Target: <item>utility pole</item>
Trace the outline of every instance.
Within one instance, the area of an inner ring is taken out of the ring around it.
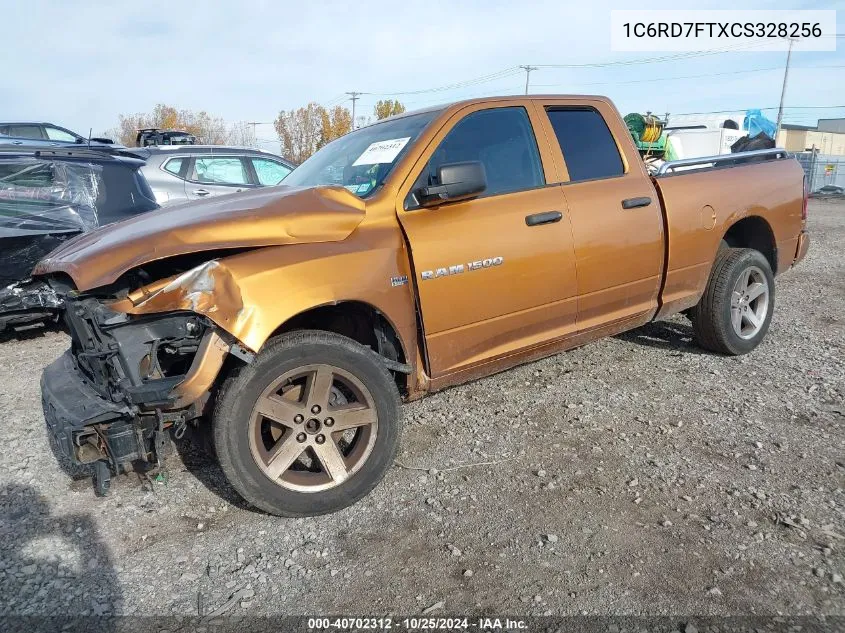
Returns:
[[[349,95],[352,102],[352,129],[355,130],[356,120],[355,118],[356,114],[356,102],[359,98],[362,93],[360,92],[353,91],[345,93]]]
[[[789,69],[792,47],[795,40],[794,38],[789,38],[789,44],[784,75],[781,95],[777,118],[775,138],[775,142],[777,143],[777,135],[778,137],[782,125],[783,109]]]
[[[528,95],[530,73],[538,68],[533,66],[527,65],[520,65],[519,67],[526,71],[525,94]]]
[[[259,125],[269,124],[271,123],[263,122],[258,122],[252,121],[254,122],[247,122],[247,125],[251,125],[253,129],[252,130],[252,137],[253,141],[257,140],[256,126]]]

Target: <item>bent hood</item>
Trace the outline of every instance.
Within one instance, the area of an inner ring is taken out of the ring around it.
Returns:
[[[87,290],[112,283],[124,272],[143,264],[173,256],[220,249],[259,247],[344,240],[360,224],[365,214],[364,201],[340,186],[303,188],[279,186],[167,207],[83,234],[53,252],[35,267],[34,275],[62,272],[71,276],[78,290]]]

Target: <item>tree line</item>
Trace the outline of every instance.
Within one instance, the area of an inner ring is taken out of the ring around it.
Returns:
[[[350,109],[339,105],[329,108],[313,102],[294,110],[281,111],[273,123],[284,156],[296,163],[301,163],[327,143],[371,122],[373,117],[377,120],[405,112],[405,106],[397,100],[379,100],[374,106],[372,117],[359,115],[353,123]],[[126,146],[134,146],[138,129],[153,128],[184,130],[195,136],[198,143],[217,145],[232,145],[251,146],[256,144],[255,127],[248,122],[239,122],[228,126],[222,118],[211,115],[205,111],[180,110],[165,104],[158,104],[152,112],[132,115],[120,115],[117,127],[106,132],[107,136]]]

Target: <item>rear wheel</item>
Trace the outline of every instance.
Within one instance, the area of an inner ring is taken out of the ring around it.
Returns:
[[[773,315],[775,291],[774,278],[768,260],[758,251],[751,249],[726,248],[719,250],[704,293],[700,301],[692,310],[691,316],[696,340],[705,349],[728,355],[738,355],[746,353],[757,347],[767,333]]]
[[[251,365],[243,367],[228,378],[220,393],[213,420],[214,445],[224,473],[241,496],[260,509],[281,516],[311,516],[339,510],[359,500],[373,489],[393,462],[400,436],[399,401],[396,384],[376,353],[348,338],[328,332],[298,331],[271,339]]]

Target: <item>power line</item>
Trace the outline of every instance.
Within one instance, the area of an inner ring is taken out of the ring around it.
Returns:
[[[532,66],[523,65],[510,67],[485,75],[444,85],[413,90],[399,91],[360,91],[355,94],[382,97],[408,96],[457,90],[513,76],[522,72],[526,72],[526,85],[531,71],[543,69],[575,69],[604,68],[669,62],[679,60],[723,54],[760,47],[769,44],[765,42],[756,44],[747,44],[704,51],[691,51],[653,57],[605,62],[574,64],[540,64]],[[345,93],[327,103],[328,107],[338,104],[347,98],[351,93]],[[605,82],[609,83],[636,83],[634,82]]]
[[[704,51],[691,51],[662,56],[629,60],[624,60],[609,62],[583,63],[581,64],[541,64],[537,66],[541,68],[592,68],[635,65],[652,63],[656,63],[721,54],[768,45],[768,42],[758,44],[744,45]]]
[[[273,123],[274,122],[261,122],[253,121],[251,122],[246,122],[247,125],[251,125],[252,127],[252,136],[254,140],[256,137],[256,129],[257,125],[269,125]]]
[[[445,104],[472,98],[477,97],[494,95],[514,95],[521,94],[524,89],[524,84],[519,85],[497,86],[489,87],[483,90],[477,90],[470,93],[446,96],[435,96],[434,98],[422,99],[402,100],[403,105],[408,106],[415,106],[422,107],[434,104]]]
[[[343,93],[327,101],[324,105],[324,107],[329,108],[338,105],[347,99],[347,93]]]
[[[580,86],[601,85],[614,85],[647,83],[712,77],[743,74],[776,70],[782,70],[782,66],[771,67],[703,74],[668,77],[660,77],[622,81],[588,82],[568,82],[549,84],[535,84],[535,87],[550,87],[574,85]],[[845,65],[823,65],[819,66],[805,66],[791,67],[794,69],[811,70],[822,69],[845,68]]]
[[[343,93],[326,102],[325,107],[337,105],[349,98],[353,105],[353,126],[356,103],[360,96],[386,97],[409,96],[458,90],[526,73],[525,93],[528,93],[531,72],[540,69],[575,69],[604,68],[665,62],[728,53],[764,45],[766,43],[721,48],[704,51],[692,51],[654,57],[626,60],[578,64],[540,64],[532,66],[524,65],[510,67],[485,75],[440,86],[406,91],[382,92],[371,92],[357,91]],[[767,71],[780,69],[780,67],[745,70],[675,77],[662,77],[624,81],[600,82],[580,82],[575,85],[586,85],[631,84],[699,78]],[[459,98],[467,98],[490,94],[492,88],[479,93],[465,95]],[[412,104],[436,103],[439,99],[405,102]],[[800,68],[842,68],[842,65],[799,67]],[[536,84],[537,87],[548,86],[570,85],[572,82],[553,84]],[[835,34],[827,37],[843,38],[845,34]],[[510,92],[510,88],[504,88],[505,92]]]
[[[695,51],[663,56],[619,61],[582,64],[540,64],[529,67],[533,70],[548,68],[591,68],[621,66],[637,64],[658,63],[682,59],[726,53],[741,49],[754,47],[749,45],[708,51]],[[512,66],[499,71],[471,79],[436,87],[407,91],[381,92],[366,92],[361,94],[377,96],[393,96],[414,95],[435,92],[440,92],[467,87],[515,75],[525,70],[526,66]]]
[[[408,91],[386,92],[368,92],[360,94],[375,96],[397,96],[423,94],[433,92],[440,92],[457,89],[491,81],[520,73],[521,71],[518,66],[514,66],[486,75],[472,79],[437,87]]]
[[[673,113],[677,116],[695,115],[716,114],[732,113],[744,110],[752,109],[767,110],[777,110],[779,106],[770,106],[772,107],[754,108],[735,108],[728,110],[679,113]],[[830,106],[785,106],[785,110],[804,109],[838,109],[845,108],[845,105],[832,105]]]

